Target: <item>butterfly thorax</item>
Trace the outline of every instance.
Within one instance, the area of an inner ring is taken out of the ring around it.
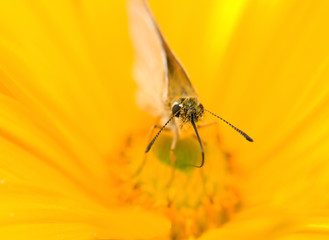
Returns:
[[[198,121],[203,117],[204,111],[203,105],[201,104],[197,98],[191,97],[187,97],[185,98],[181,98],[172,105],[172,113],[175,117],[179,119],[182,124],[187,123],[192,121],[196,122]]]

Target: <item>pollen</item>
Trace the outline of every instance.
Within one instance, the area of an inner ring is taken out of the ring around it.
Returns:
[[[235,184],[235,174],[233,166],[233,157],[222,148],[214,127],[199,128],[206,151],[206,163],[201,169],[192,167],[190,165],[198,165],[200,160],[200,149],[197,140],[192,132],[183,133],[180,137],[174,152],[175,158],[174,164],[170,159],[170,147],[172,140],[172,134],[168,132],[163,133],[155,144],[153,149],[147,154],[142,154],[148,139],[144,137],[147,131],[133,134],[129,137],[129,141],[125,142],[122,146],[120,157],[121,166],[128,170],[122,177],[122,191],[118,194],[120,201],[140,206],[166,215],[172,221],[171,239],[192,239],[197,237],[207,230],[221,226],[230,219],[239,209],[242,203],[238,188]]]

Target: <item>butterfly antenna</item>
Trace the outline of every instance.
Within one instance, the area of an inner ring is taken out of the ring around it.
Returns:
[[[253,142],[253,139],[250,137],[244,132],[234,126],[233,125],[222,118],[206,109],[203,109],[208,112],[214,116],[220,119],[225,122],[225,123],[229,125],[235,130],[239,133],[247,140],[251,142]]]
[[[192,116],[191,122],[196,134],[198,140],[201,148],[201,152],[202,156],[201,164],[199,166],[193,165],[192,166],[199,168],[201,168],[204,164],[204,151],[202,143],[198,133],[197,128],[194,121],[194,117]]]
[[[175,116],[177,116],[180,111],[177,111],[174,115],[170,117],[170,118],[162,127],[156,135],[152,140],[147,147],[145,151],[145,153],[149,152],[149,151],[156,140],[158,136],[159,136],[162,131],[169,123]]]

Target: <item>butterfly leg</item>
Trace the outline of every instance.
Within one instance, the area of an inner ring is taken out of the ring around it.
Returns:
[[[132,179],[133,178],[139,175],[141,172],[147,160],[147,153],[144,153],[144,156],[142,162],[137,169],[132,175]],[[151,141],[154,134],[155,129],[161,129],[162,126],[155,124],[151,127],[151,128],[149,132],[148,142],[150,142]],[[168,131],[168,129],[163,129],[163,131]]]
[[[174,134],[175,134],[173,140],[172,145],[171,143],[170,153],[171,169],[170,179],[169,180],[167,186],[168,187],[170,186],[174,179],[175,171],[175,167],[176,157],[174,153],[174,150],[176,146],[179,135],[179,133],[177,127],[175,127]]]
[[[218,145],[228,160],[231,156],[231,154],[222,147],[220,134],[218,122],[216,121],[213,121],[204,123],[198,125],[198,128],[213,127],[215,127],[215,131],[216,141]]]

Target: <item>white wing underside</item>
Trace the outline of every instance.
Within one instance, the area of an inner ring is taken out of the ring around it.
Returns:
[[[128,4],[129,20],[130,32],[135,52],[135,59],[133,75],[138,86],[137,97],[137,103],[140,108],[155,116],[159,116],[163,115],[165,110],[164,106],[168,91],[168,85],[167,68],[166,55],[154,21],[146,3],[144,0],[130,0]]]

